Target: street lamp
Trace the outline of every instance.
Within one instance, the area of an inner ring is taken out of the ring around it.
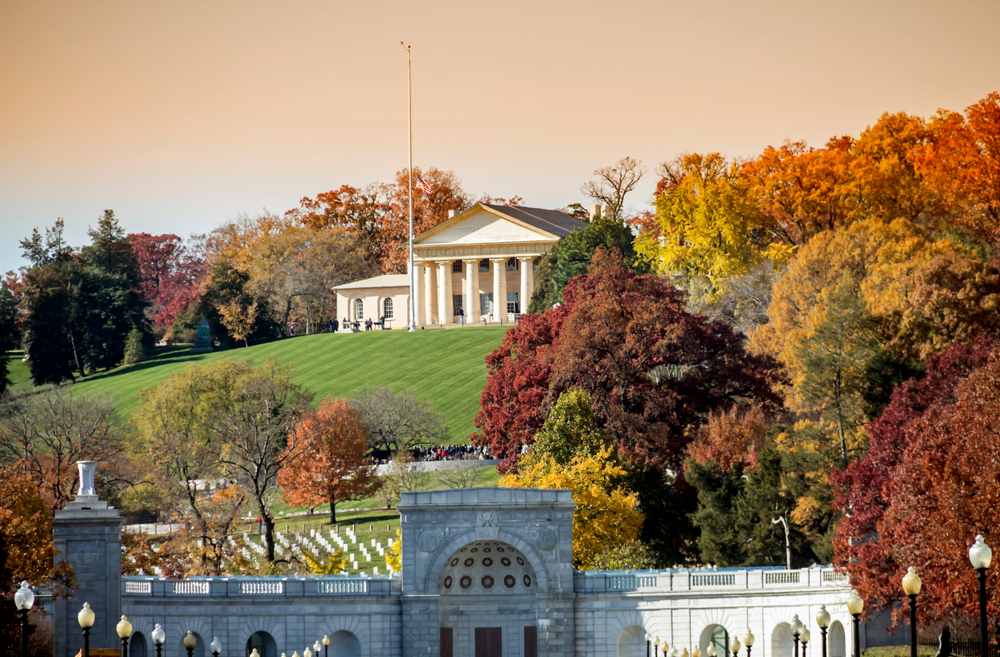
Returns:
[[[27,657],[28,637],[28,614],[33,605],[34,599],[34,595],[27,581],[22,581],[20,587],[16,592],[14,596],[15,605],[20,614],[21,626],[21,653],[22,657]]]
[[[313,654],[310,648],[307,646],[303,653],[303,657],[313,657]]]
[[[669,652],[670,657],[679,657],[678,650],[677,652],[676,646],[672,648],[671,647],[670,654]]]
[[[712,644],[711,642],[706,650],[708,657],[717,657],[717,649],[714,642],[714,636],[712,639]]]
[[[743,638],[743,642],[746,647],[747,651],[747,657],[750,657],[751,653],[751,649],[754,642],[755,638],[750,629],[748,628]]]
[[[645,633],[646,647],[646,657],[650,657],[650,649],[652,637],[649,633]]]
[[[680,654],[680,657],[690,657],[690,655],[687,648],[685,648],[687,647],[683,648]]]
[[[733,636],[729,647],[732,653],[733,657],[738,657],[738,653],[741,647],[741,643],[737,637]]]
[[[859,624],[860,616],[863,611],[864,606],[864,602],[858,593],[856,589],[852,589],[846,604],[849,612],[853,620],[853,653],[854,657],[860,657],[859,634]]]
[[[910,657],[917,657],[917,597],[921,588],[921,581],[914,567],[910,566],[907,573],[902,579],[902,585],[903,591],[909,600],[910,612]]]
[[[315,657],[319,657],[320,654],[322,650],[322,646],[320,641],[318,640],[314,643],[313,648],[313,650]]]
[[[701,648],[696,646],[693,650],[692,653],[691,657],[701,657]]]
[[[186,649],[188,657],[193,657],[193,653],[194,649],[197,645],[197,639],[191,630],[188,630],[183,639],[183,645]]]
[[[825,605],[821,605],[820,609],[816,616],[816,621],[821,631],[822,651],[822,657],[827,657],[827,630],[831,621],[831,617],[828,611],[826,610]]]
[[[654,648],[653,653],[653,657],[656,657],[658,648],[660,644],[660,640],[658,636],[654,636],[653,641]]]
[[[156,657],[162,657],[162,647],[165,641],[165,633],[161,625],[157,623],[151,633],[152,640],[156,649]]]
[[[992,549],[985,543],[983,535],[977,535],[974,543],[969,549],[969,559],[978,576],[979,592],[980,634],[980,651],[981,657],[988,657],[988,636],[986,590],[986,571],[990,566],[992,555]]]
[[[124,614],[116,627],[116,631],[121,641],[121,652],[124,657],[128,657],[128,645],[129,639],[132,633],[132,625]]]
[[[797,614],[793,616],[791,624],[791,630],[793,635],[794,647],[794,653],[795,657],[799,657],[799,637],[804,627]]]
[[[324,635],[322,643],[324,647],[324,656],[329,657],[329,650],[330,640],[328,635]],[[647,655],[648,653],[648,645],[647,646]],[[648,638],[646,643],[648,644]]]
[[[810,632],[808,628],[804,628],[800,634],[799,639],[802,645],[802,657],[806,657],[807,649],[807,644],[811,636]]]
[[[213,637],[213,640],[210,644],[210,648],[214,657],[219,657],[222,649],[221,643],[217,637]]]
[[[89,657],[89,648],[90,630],[96,619],[95,614],[90,607],[89,602],[85,602],[82,609],[78,614],[78,622],[83,631],[84,642],[83,657]]]

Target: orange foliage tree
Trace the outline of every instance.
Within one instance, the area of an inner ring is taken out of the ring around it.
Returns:
[[[336,504],[357,497],[371,495],[377,486],[376,467],[368,458],[368,432],[358,412],[343,399],[325,398],[318,410],[309,412],[301,418],[292,431],[294,443],[302,450],[302,455],[281,470],[277,477],[278,484],[283,487],[282,499],[289,504],[310,507],[329,502],[331,523],[336,523]]]

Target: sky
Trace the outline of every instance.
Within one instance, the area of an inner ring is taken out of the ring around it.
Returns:
[[[550,208],[588,202],[579,191],[595,170],[628,155],[642,160],[649,172],[628,201],[636,209],[650,203],[656,164],[693,150],[747,157],[792,138],[818,146],[834,135],[857,135],[886,111],[929,116],[940,108],[960,111],[1000,87],[1000,2],[897,0],[778,1],[653,0],[411,1],[105,1],[0,0],[0,272],[23,266],[18,240],[62,217],[70,244],[81,245],[105,208],[112,208],[128,232],[199,234],[241,213],[291,210],[301,198],[339,187],[389,180],[407,164],[407,72],[402,40],[412,46],[414,164],[454,170],[468,193],[523,197],[525,205]]]

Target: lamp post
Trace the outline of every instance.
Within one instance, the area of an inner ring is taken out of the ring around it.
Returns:
[[[797,614],[793,616],[791,624],[791,630],[793,635],[794,649],[794,653],[795,657],[799,657],[799,637],[804,627]]]
[[[821,605],[820,609],[816,616],[816,621],[821,631],[822,651],[822,657],[827,657],[827,630],[831,621],[831,617],[828,611],[826,610],[825,605]]]
[[[222,649],[221,643],[217,637],[213,637],[213,639],[210,644],[210,648],[214,657],[219,657]]]
[[[743,642],[746,647],[747,651],[747,657],[751,657],[751,650],[752,646],[755,641],[755,637],[752,633],[750,629],[748,628],[743,638]]]
[[[732,653],[733,657],[738,657],[738,653],[741,647],[741,643],[737,637],[733,636],[729,648]]]
[[[802,647],[802,657],[806,657],[807,651],[807,644],[811,636],[810,632],[808,628],[804,628],[800,634],[799,639],[801,643]]]
[[[863,612],[864,602],[858,593],[856,589],[852,589],[846,604],[849,612],[853,619],[852,628],[853,653],[854,657],[860,657],[859,622],[861,613]]]
[[[193,653],[194,649],[197,645],[197,639],[191,630],[188,630],[183,639],[183,645],[187,652],[188,657],[193,657]]]
[[[20,587],[14,595],[15,606],[19,610],[21,631],[20,637],[21,643],[21,653],[22,657],[27,657],[28,639],[28,614],[33,605],[34,599],[34,595],[27,581],[22,581]]]
[[[132,632],[132,625],[124,614],[116,627],[116,631],[121,641],[121,651],[122,657],[128,657],[128,645]]]
[[[692,657],[701,657],[701,652],[700,647],[696,646],[693,650],[691,656]]]
[[[910,566],[907,573],[902,579],[902,585],[903,591],[909,600],[910,614],[910,657],[917,657],[917,597],[921,588],[921,581],[914,567]]]
[[[89,657],[89,650],[90,630],[96,619],[95,613],[90,607],[89,602],[85,602],[82,609],[78,614],[78,622],[83,632],[84,642],[83,657]]]
[[[646,657],[650,657],[650,652],[651,640],[652,638],[650,634],[646,633],[645,635],[646,645]]]
[[[657,654],[658,648],[660,644],[660,640],[658,636],[654,636],[653,641],[654,648],[653,653],[653,657],[657,657]]]
[[[324,656],[329,657],[329,652],[330,640],[328,635],[324,635],[322,642],[324,649]],[[648,645],[647,646],[647,655],[648,653]],[[648,638],[646,642],[648,643]]]
[[[151,633],[151,637],[153,641],[156,651],[156,657],[162,657],[162,647],[165,641],[165,633],[161,625],[157,623]]]
[[[322,646],[320,641],[318,640],[314,643],[313,648],[314,656],[319,657],[322,650]]]
[[[980,636],[980,656],[988,657],[988,635],[986,589],[986,571],[990,565],[992,557],[992,549],[985,543],[983,535],[977,535],[974,543],[969,549],[969,559],[978,576],[979,594]]]

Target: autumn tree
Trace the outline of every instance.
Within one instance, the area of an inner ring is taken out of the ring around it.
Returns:
[[[190,244],[186,244],[179,236],[172,234],[152,235],[148,233],[134,233],[128,235],[139,269],[142,293],[149,306],[148,313],[154,325],[170,328],[179,312],[198,298],[200,284],[208,271],[202,251],[203,244],[197,236],[193,237]]]
[[[0,403],[0,450],[9,462],[15,462],[18,468],[36,487],[50,511],[62,509],[72,498],[79,483],[77,461],[88,460],[107,463],[121,453],[127,432],[116,416],[117,409],[110,400],[76,393],[68,387],[53,387],[37,393],[30,391],[6,395]],[[110,476],[110,470],[101,473]]]
[[[1000,112],[1000,94],[993,92],[966,109],[964,114],[941,110],[931,119],[928,143],[913,149],[908,155],[915,169],[944,200],[963,227],[974,235],[987,238],[995,243],[1000,231]]]
[[[602,447],[612,447],[593,414],[590,395],[585,390],[573,389],[561,394],[552,407],[541,429],[534,437],[533,453],[549,455],[558,465],[567,465],[574,456],[594,454]]]
[[[523,458],[516,475],[510,474],[501,477],[500,486],[516,488],[570,489],[576,504],[573,520],[573,532],[574,564],[580,568],[587,568],[589,563],[608,548],[625,545],[638,539],[644,518],[637,495],[621,486],[618,481],[625,473],[625,469],[615,464],[609,448],[601,448],[595,454],[575,456],[567,465],[560,465],[547,454],[529,455]]]
[[[234,340],[243,341],[245,347],[249,347],[249,338],[258,315],[258,305],[256,301],[239,298],[223,304],[218,307],[222,323]]]
[[[360,497],[370,497],[379,483],[375,473],[376,467],[367,456],[369,444],[368,432],[357,410],[342,399],[325,398],[317,411],[307,411],[294,427],[291,443],[301,450],[303,457],[294,460],[278,473],[277,484],[283,488],[282,498],[286,503],[297,506],[313,507],[323,503],[330,503],[330,523],[336,524],[336,503]]]
[[[583,194],[600,204],[608,206],[609,216],[603,218],[620,223],[624,223],[626,211],[625,199],[628,194],[633,191],[646,172],[640,160],[626,156],[613,165],[598,168],[593,172],[597,179],[584,184],[581,189]]]

